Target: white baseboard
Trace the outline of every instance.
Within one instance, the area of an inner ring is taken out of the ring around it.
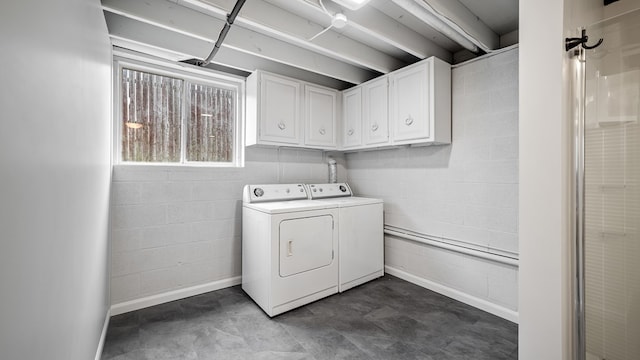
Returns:
[[[95,360],[101,360],[101,358],[106,338],[107,331],[109,322],[111,315],[111,311],[109,308],[106,313],[104,322],[101,335],[95,357]]]
[[[385,273],[392,275],[412,283],[436,292],[459,301],[480,309],[487,312],[518,324],[518,312],[469,294],[449,287],[442,284],[431,281],[392,267],[385,265]]]
[[[173,301],[225,288],[241,284],[241,276],[225,279],[203,284],[171,291],[142,298],[111,305],[111,315],[117,315],[164,303]]]

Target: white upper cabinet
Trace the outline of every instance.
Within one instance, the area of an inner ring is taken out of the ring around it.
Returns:
[[[429,74],[426,66],[423,65],[407,69],[403,69],[391,75],[392,93],[391,103],[393,124],[394,143],[407,142],[408,144],[412,140],[429,137],[430,133],[428,114],[430,105],[428,104],[429,91],[428,83],[429,79]]]
[[[337,135],[338,91],[308,84],[304,84],[304,102],[305,134],[305,145],[311,147],[319,147],[325,149],[334,149],[337,145]]]
[[[423,61],[391,73],[389,77],[390,83],[390,120],[392,131],[392,145],[413,144],[451,144],[451,74],[450,65],[439,59],[432,57]]]
[[[345,150],[354,150],[389,145],[388,106],[388,81],[386,76],[383,76],[344,91],[343,92],[343,114],[342,118],[343,126],[341,148]]]
[[[385,76],[375,80],[365,83],[363,87],[363,123],[364,145],[374,145],[378,146],[387,145],[389,141],[388,90],[388,78]]]
[[[246,139],[247,145],[261,144],[266,145],[284,145],[288,146],[301,144],[301,83],[291,79],[267,73],[256,71],[247,78],[247,110]]]
[[[305,147],[324,149],[333,149],[337,148],[338,110],[338,91],[282,76],[258,70],[247,78],[246,91],[246,146],[263,145]]]
[[[358,147],[362,146],[362,87],[359,86],[343,91],[342,139],[342,148],[346,149]]]
[[[303,147],[327,150],[356,150],[401,145],[451,144],[451,66],[434,56],[420,62],[356,86],[342,92],[306,82],[258,70],[247,78],[246,93],[246,145],[265,145]]]

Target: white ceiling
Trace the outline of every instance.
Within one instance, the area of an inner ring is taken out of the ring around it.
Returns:
[[[350,11],[329,0],[322,0],[329,14],[343,13],[348,19],[346,27],[339,29],[333,28],[311,41],[309,39],[330,25],[333,18],[323,11],[318,0],[247,0],[235,21],[223,45],[209,67],[244,75],[256,69],[262,69],[318,83],[335,88],[343,89],[431,56],[436,56],[451,62],[477,55],[466,50],[459,44],[434,28],[422,14],[421,7],[430,7],[460,31],[470,35],[489,52],[517,40],[518,18],[518,0],[372,0],[358,11]],[[105,16],[113,44],[119,47],[177,61],[195,58],[203,59],[209,54],[225,22],[226,16],[235,5],[236,0],[102,0]]]

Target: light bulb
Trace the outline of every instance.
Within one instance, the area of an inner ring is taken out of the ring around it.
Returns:
[[[332,22],[332,26],[335,28],[340,29],[347,25],[347,21],[348,21],[346,16],[345,15],[341,13],[338,13],[333,17]]]

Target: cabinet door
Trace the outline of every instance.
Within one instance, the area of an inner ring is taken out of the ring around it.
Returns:
[[[320,146],[324,148],[331,148],[336,146],[337,105],[337,91],[324,88],[306,85],[305,90],[305,144],[312,146]]]
[[[389,134],[388,93],[388,81],[385,76],[384,78],[369,83],[364,86],[364,141],[365,145],[379,144],[381,145],[389,142]]]
[[[260,140],[288,144],[300,144],[300,131],[299,127],[300,123],[300,90],[301,86],[299,82],[294,81],[268,74],[263,74],[261,78],[260,91],[261,91],[260,104]]]
[[[343,92],[343,117],[342,148],[351,148],[360,146],[362,143],[362,87],[357,87]]]
[[[430,135],[429,102],[430,104],[428,63],[424,63],[410,68],[398,71],[391,75],[392,87],[391,95],[392,99],[392,113],[391,120],[393,128],[393,143],[408,143],[412,140],[428,138]]]

